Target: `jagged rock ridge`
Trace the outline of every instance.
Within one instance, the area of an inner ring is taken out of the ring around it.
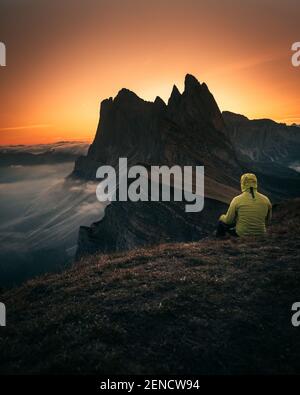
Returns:
[[[222,115],[212,95],[209,91],[205,83],[200,84],[194,76],[188,74],[185,78],[185,88],[182,94],[174,87],[167,105],[158,96],[154,102],[148,102],[141,99],[134,93],[126,89],[121,89],[116,97],[104,100],[101,104],[100,119],[95,138],[90,148],[87,156],[79,158],[76,162],[73,175],[88,179],[94,179],[98,166],[105,164],[116,165],[119,157],[127,157],[129,164],[142,163],[160,165],[199,165],[203,164],[206,168],[206,175],[227,184],[236,186],[236,178],[240,171],[239,165],[235,157],[235,153],[229,140],[225,133],[225,126]],[[227,170],[220,174],[220,168]]]
[[[165,241],[183,241],[196,240],[210,234],[219,215],[225,208],[224,203],[228,203],[234,195],[239,194],[239,179],[242,171],[265,171],[266,167],[261,168],[258,160],[245,160],[245,145],[251,140],[250,151],[246,153],[246,159],[260,159],[254,155],[256,142],[260,144],[257,149],[259,154],[270,156],[269,161],[273,158],[264,147],[266,140],[265,134],[256,139],[247,134],[247,118],[226,113],[222,115],[214,98],[205,83],[201,83],[192,75],[186,74],[183,94],[174,86],[167,104],[158,96],[153,103],[144,101],[128,89],[121,89],[115,98],[106,99],[101,103],[100,118],[95,138],[86,156],[78,159],[75,165],[73,176],[85,179],[94,179],[98,167],[102,165],[112,165],[116,167],[120,157],[128,157],[128,165],[143,164],[147,166],[156,165],[205,165],[205,207],[201,213],[188,215],[184,212],[184,203],[170,202],[113,202],[106,210],[105,218],[89,227],[81,227],[79,235],[77,257],[100,251],[105,252],[126,250],[149,244],[158,244]],[[298,196],[299,178],[285,169],[283,173],[284,178],[278,178],[277,169],[272,161],[272,171],[265,176],[260,174],[262,183],[270,193],[270,198],[286,196],[292,191],[291,196]],[[244,125],[246,125],[246,137],[243,137]],[[272,121],[262,121],[272,126]]]
[[[225,133],[225,126],[222,115],[205,82],[201,84],[194,76],[188,74],[185,78],[185,87],[182,95],[175,85],[167,104],[158,96],[154,102],[146,102],[127,89],[120,90],[116,97],[105,100],[101,103],[100,119],[95,138],[86,156],[78,159],[75,165],[73,176],[89,179],[95,178],[96,170],[100,165],[112,165],[116,166],[120,157],[128,157],[128,165],[143,164],[147,166],[156,165],[181,165],[204,165],[206,178],[205,187],[205,208],[203,212],[195,214],[186,214],[184,208],[184,202],[113,202],[106,210],[105,218],[89,227],[81,227],[78,242],[77,258],[89,253],[127,250],[140,246],[156,244],[167,241],[179,241],[198,240],[211,232],[217,217],[225,208],[224,202],[228,202],[232,196],[238,192],[238,180],[241,170],[230,141]]]

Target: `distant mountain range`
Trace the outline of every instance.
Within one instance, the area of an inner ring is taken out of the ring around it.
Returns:
[[[85,154],[89,146],[88,142],[72,141],[62,141],[50,144],[25,145],[0,146],[0,167],[11,166],[22,166],[50,164],[55,164],[65,162],[73,162],[77,157]]]
[[[221,113],[215,100],[205,83],[200,83],[194,76],[186,74],[183,94],[174,86],[167,104],[158,96],[153,103],[145,101],[127,89],[121,89],[116,97],[101,102],[100,119],[95,138],[86,155],[79,157],[76,161],[72,177],[88,180],[95,179],[96,169],[103,164],[117,166],[119,157],[127,157],[129,165],[142,164],[146,166],[157,165],[205,165],[205,208],[201,213],[188,215],[183,211],[183,204],[176,202],[135,202],[113,202],[106,210],[105,218],[89,227],[81,227],[79,235],[77,257],[99,251],[107,252],[124,250],[150,244],[157,244],[167,241],[187,241],[202,238],[211,233],[219,214],[226,209],[226,205],[239,191],[239,178],[243,171],[254,171],[258,173],[262,191],[267,191],[272,200],[292,196],[299,196],[300,175],[288,166],[299,158],[300,132],[298,127],[291,127],[268,120],[251,121],[240,115],[227,112]]]
[[[282,123],[278,123],[269,119],[264,119],[250,120],[245,116],[226,111],[222,113],[226,126],[226,134],[230,140],[240,161],[248,165],[255,163],[259,164],[263,167],[264,171],[268,171],[268,164],[287,168],[293,163],[300,160],[300,132],[299,127],[295,125],[291,126]]]
[[[294,172],[299,168],[300,162],[300,129],[296,125],[291,126],[268,119],[249,120],[247,117],[227,111],[222,113],[226,127],[225,131],[233,146],[239,161],[244,167],[254,172],[258,175],[265,190],[275,199],[279,198],[299,196],[300,192],[299,173]]]

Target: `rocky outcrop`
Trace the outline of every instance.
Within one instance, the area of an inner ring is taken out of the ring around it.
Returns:
[[[195,77],[188,74],[185,78],[185,88],[182,94],[174,87],[167,105],[158,96],[154,102],[144,101],[134,93],[126,89],[122,89],[114,99],[110,98],[101,102],[100,119],[95,138],[86,157],[81,157],[76,161],[73,176],[89,179],[95,179],[96,169],[101,165],[116,165],[119,157],[127,157],[129,165],[137,163],[144,163],[150,165],[175,165],[205,165],[207,176],[233,186],[237,185],[236,180],[240,171],[240,167],[235,157],[235,153],[229,140],[225,133],[225,126],[222,115],[210,91],[204,83],[200,84]],[[225,171],[220,173],[220,167]]]
[[[72,177],[95,179],[97,168],[102,165],[112,165],[116,168],[120,157],[127,157],[128,165],[141,164],[147,166],[160,165],[205,165],[205,203],[203,212],[187,214],[184,210],[184,203],[176,202],[114,202],[107,207],[104,219],[88,227],[80,227],[77,255],[78,259],[86,254],[127,250],[140,246],[155,244],[168,241],[184,241],[197,240],[210,234],[220,213],[224,210],[233,196],[239,193],[239,178],[243,171],[252,171],[265,172],[265,167],[260,167],[260,160],[268,160],[272,165],[272,172],[259,174],[263,192],[267,190],[270,197],[299,196],[299,179],[296,173],[285,168],[283,178],[279,178],[274,160],[285,160],[298,156],[292,146],[298,144],[299,127],[292,128],[268,120],[250,121],[245,117],[226,112],[222,115],[214,98],[205,83],[201,83],[189,73],[185,78],[184,92],[180,93],[175,84],[167,104],[158,96],[153,103],[145,101],[127,89],[122,89],[115,98],[110,98],[101,102],[100,119],[95,138],[86,156],[77,159]],[[290,137],[287,143],[281,144],[287,130]]]
[[[76,261],[84,256],[101,252],[106,253],[129,250],[148,245],[156,245],[168,242],[179,242],[196,241],[205,237],[212,233],[215,228],[216,220],[226,208],[226,204],[212,199],[205,199],[205,212],[189,213],[184,212],[184,202],[145,202],[141,201],[137,202],[113,202],[106,209],[104,218],[100,221],[93,224],[89,227],[81,227],[79,233]]]
[[[97,168],[101,165],[112,165],[117,167],[119,157],[126,157],[129,165],[142,164],[148,167],[152,165],[185,166],[205,165],[205,209],[199,213],[185,213],[185,202],[114,202],[106,208],[105,218],[89,227],[80,227],[78,243],[77,258],[100,251],[107,252],[127,250],[140,246],[156,244],[168,241],[184,241],[197,240],[206,236],[213,230],[216,221],[228,202],[238,191],[238,180],[241,170],[234,151],[225,131],[225,126],[221,112],[207,86],[188,74],[185,78],[185,87],[182,95],[175,85],[167,104],[158,96],[153,103],[145,101],[127,89],[122,89],[115,98],[110,98],[101,102],[100,119],[95,138],[86,156],[79,158],[76,162],[73,176],[88,179],[94,179]]]

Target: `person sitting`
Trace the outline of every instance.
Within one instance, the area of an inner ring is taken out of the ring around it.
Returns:
[[[217,238],[223,236],[227,233],[234,236],[260,236],[266,234],[266,223],[270,222],[272,214],[272,205],[268,197],[262,194],[257,191],[257,179],[255,174],[249,173],[241,175],[241,189],[242,193],[234,198],[231,202],[229,207],[227,213],[220,216],[216,233]]]

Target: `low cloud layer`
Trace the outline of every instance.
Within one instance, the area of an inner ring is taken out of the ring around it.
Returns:
[[[59,270],[72,261],[76,248],[78,232],[81,225],[89,225],[103,216],[104,206],[97,200],[95,192],[96,184],[69,180],[65,179],[72,170],[74,163],[70,162],[65,164],[0,168],[0,215],[1,219],[0,230],[0,286],[6,286],[16,284],[41,273]]]
[[[55,143],[49,144],[27,145],[14,145],[0,146],[0,153],[25,153],[40,154],[48,152],[65,153],[76,155],[85,155],[89,146],[89,142],[83,141],[61,141]]]

